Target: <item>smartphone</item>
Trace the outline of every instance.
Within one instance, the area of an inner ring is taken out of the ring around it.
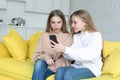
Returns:
[[[53,42],[58,43],[56,35],[49,35],[50,40],[55,41]]]

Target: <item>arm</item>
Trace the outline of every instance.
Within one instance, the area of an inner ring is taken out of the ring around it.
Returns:
[[[61,36],[57,36],[57,41],[59,41],[60,40],[64,45],[69,46],[72,44],[72,34],[68,33],[62,33],[62,35]],[[51,54],[51,57],[55,60],[57,59],[62,55],[64,54],[62,52],[58,52],[55,50],[54,49],[52,53],[49,53],[50,56]],[[51,49],[53,49],[52,47]],[[51,45],[50,46],[51,48]]]
[[[89,41],[88,43],[90,43],[86,46],[88,47],[82,48],[78,48],[70,47],[66,47],[65,54],[67,55],[71,58],[78,61],[87,61],[92,60],[99,57],[101,55],[102,45],[102,38],[100,33],[96,33],[98,34],[93,35]],[[76,42],[75,44],[77,44]]]
[[[42,48],[42,43],[41,45],[42,41],[42,35],[39,39],[37,44],[36,47],[35,51],[32,57],[32,60],[35,61],[39,58],[37,57],[41,57],[39,56],[45,53],[44,52]]]
[[[67,33],[65,37],[64,35],[64,39],[65,39],[62,43],[67,46],[71,46],[71,45],[73,41],[72,34],[68,33]],[[74,59],[72,59],[67,55],[62,53],[61,56],[62,54],[64,58],[71,61]]]
[[[73,61],[75,59],[73,59],[66,54],[63,54],[64,58],[68,60]]]
[[[47,49],[49,48],[47,37],[47,33],[44,33],[40,38],[36,47],[35,52],[32,58],[33,61],[36,61],[38,59],[42,59],[46,61],[48,65],[53,65],[54,63],[54,61],[52,57],[52,54],[48,54],[52,51],[49,51],[51,49]],[[48,51],[47,51],[47,50],[48,50]]]
[[[69,58],[70,58],[77,61],[87,61],[95,59],[101,56],[101,52],[103,44],[102,46],[102,42],[103,43],[101,34],[97,32],[91,36],[88,42],[85,47],[75,47],[79,45],[76,44],[81,44],[78,40],[76,43],[75,39],[76,40],[75,38],[74,41],[72,45],[73,46],[67,47],[64,46],[66,45],[63,45],[60,41],[59,44],[57,44],[51,41],[54,45],[51,45],[55,51],[56,50],[58,52],[64,52],[65,55],[69,56]]]
[[[44,52],[45,50],[45,45],[47,44],[44,44],[44,40],[46,39],[46,33],[43,33],[39,39],[37,44],[36,47],[35,51],[32,57],[32,60],[35,61],[38,59],[42,59],[46,60],[47,59],[51,59],[51,54],[46,53]]]

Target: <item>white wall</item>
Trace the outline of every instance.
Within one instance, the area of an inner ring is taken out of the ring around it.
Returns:
[[[93,20],[95,24],[98,28],[103,34],[104,39],[107,40],[116,41],[120,41],[120,31],[119,33],[120,29],[120,9],[119,11],[120,7],[120,0],[108,0],[110,1],[106,0],[71,0],[70,9],[70,13],[74,12],[76,10],[80,9],[84,9],[88,11],[89,11],[92,16]]]
[[[2,26],[0,22],[0,41],[2,41],[2,36],[7,35],[7,32],[8,34],[10,28],[9,26],[12,22],[11,23],[12,18],[16,18],[20,17],[24,19],[25,19],[25,26],[22,27],[18,26],[14,26],[14,27],[21,35],[24,39],[29,39],[30,35],[36,33],[37,30],[40,30],[45,31],[47,19],[50,12],[55,9],[59,9],[62,10],[65,15],[67,21],[68,19],[69,9],[70,1],[68,0],[48,0],[50,1],[46,0],[0,0],[0,19],[3,19],[3,23]]]
[[[66,19],[68,19],[69,9],[69,2],[71,1],[67,0],[48,0],[50,1],[46,0],[41,1],[39,0],[0,0],[0,19],[3,19],[4,23],[2,24],[7,25],[11,23],[11,19],[13,18],[22,17],[24,20],[25,18],[26,25],[25,23],[25,27],[39,28],[43,30],[45,30],[47,18],[50,11],[54,9],[60,9],[65,13]]]
[[[49,12],[50,11],[53,9],[58,8],[56,9],[61,9],[65,14],[66,15],[66,19],[68,20],[69,12],[70,10],[70,14],[74,11],[80,9],[85,9],[89,11],[92,16],[93,20],[98,28],[103,34],[103,36],[105,40],[120,41],[120,32],[119,34],[120,26],[119,28],[120,24],[120,4],[119,6],[120,0],[108,0],[110,1],[104,0],[49,0],[49,4],[46,4],[44,3],[48,1],[46,0],[42,0],[40,4],[43,4],[41,5],[38,4],[34,6],[34,3],[31,2],[35,1],[40,2],[40,0],[0,0],[0,19],[3,19],[4,23],[4,25],[7,25],[11,23],[11,19],[15,17],[23,17],[21,18],[25,19],[26,23],[25,27],[39,28],[44,31],[45,30],[46,22]],[[50,8],[51,10],[49,10]],[[2,35],[4,35],[3,33]],[[28,1],[30,2],[27,2]],[[49,6],[49,9],[48,8]]]
[[[2,24],[7,25],[11,23],[11,19],[13,18],[22,17],[24,20],[25,18],[25,27],[32,27],[44,29],[45,25],[48,15],[49,14],[43,14],[39,13],[29,12],[25,11],[25,2],[24,1],[18,2],[20,1],[13,1],[9,0],[7,1],[7,5],[6,9],[0,10],[0,19],[3,19],[4,23]]]

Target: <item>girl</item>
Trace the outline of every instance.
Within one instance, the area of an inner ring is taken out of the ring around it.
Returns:
[[[70,17],[70,21],[71,31],[73,34],[73,42],[71,46],[70,47],[66,46],[59,41],[59,43],[57,44],[52,41],[51,42],[55,45],[51,45],[55,51],[59,52],[63,52],[64,57],[69,60],[73,60],[75,62],[68,67],[62,67],[58,69],[56,73],[55,80],[79,80],[85,78],[97,77],[97,76],[101,75],[101,69],[103,64],[102,61],[101,53],[103,44],[102,44],[103,42],[102,37],[100,32],[96,29],[94,24],[89,13],[87,11],[83,10],[77,10],[79,11],[75,11]]]
[[[56,51],[52,49],[49,37],[49,35],[56,35],[57,39],[62,41],[61,42],[65,45],[70,46],[70,45],[72,41],[72,35],[69,33],[68,32],[66,28],[66,21],[63,13],[61,12],[63,11],[58,10],[55,10],[51,11],[51,12],[48,17],[46,32],[42,34],[42,36],[40,38],[36,48],[35,53],[33,56],[33,61],[35,61],[34,70],[32,78],[32,80],[44,80],[50,75],[56,72],[56,69],[63,66],[67,66],[70,65],[70,62],[63,57],[61,52],[56,52]]]

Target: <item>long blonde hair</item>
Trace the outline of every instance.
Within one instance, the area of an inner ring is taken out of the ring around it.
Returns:
[[[80,19],[86,23],[86,29],[90,32],[98,31],[97,30],[95,26],[89,13],[85,10],[79,10],[75,11],[75,12],[71,14],[70,19],[69,23],[70,21],[70,27],[72,22],[71,20],[72,16],[76,16],[80,18]],[[74,33],[73,29],[71,27],[71,32]]]
[[[73,12],[70,17],[70,22],[69,20],[70,26],[71,26],[72,21],[71,20],[72,16],[77,16],[83,21],[87,24],[86,27],[89,32],[94,32],[99,31],[95,28],[97,27],[95,26],[89,13],[85,10],[78,10],[74,12]],[[103,54],[104,42],[103,40],[103,46],[101,52],[102,61],[104,62]],[[74,33],[74,32],[72,28],[72,26],[71,29],[71,33],[75,34]],[[103,39],[103,36],[102,37]]]

